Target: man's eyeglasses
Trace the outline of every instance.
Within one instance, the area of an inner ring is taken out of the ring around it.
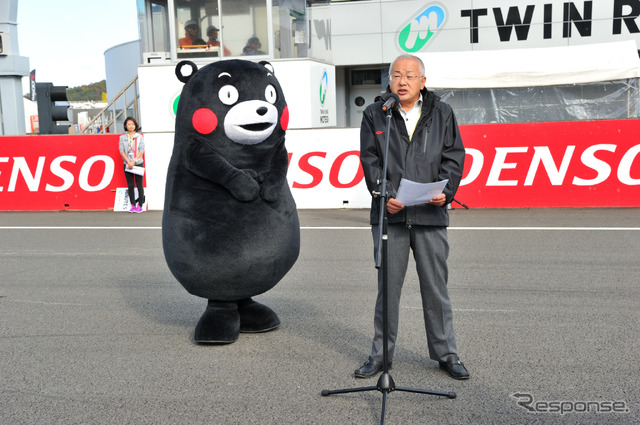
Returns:
[[[407,81],[407,82],[411,83],[421,78],[421,76],[415,75],[407,75],[396,74],[392,75],[389,75],[389,80],[391,81],[395,81],[400,82],[404,77]]]

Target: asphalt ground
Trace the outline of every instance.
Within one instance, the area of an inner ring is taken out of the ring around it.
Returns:
[[[373,264],[371,235],[365,210],[300,210],[302,249],[296,265],[275,288],[255,298],[277,311],[283,323],[277,331],[261,334],[242,334],[235,344],[203,347],[190,341],[195,325],[207,302],[188,294],[170,273],[163,258],[161,242],[161,211],[141,214],[94,212],[0,213],[0,424],[380,424],[384,395],[377,390],[322,397],[320,391],[374,385],[378,379],[358,380],[351,373],[365,361],[371,343],[376,274]],[[399,336],[391,374],[396,386],[457,393],[457,399],[394,390],[386,398],[386,424],[453,424],[640,423],[638,365],[640,333],[640,209],[541,209],[469,210],[451,210],[449,284],[460,356],[472,375],[468,381],[454,381],[428,358],[416,273],[410,264],[402,299]]]

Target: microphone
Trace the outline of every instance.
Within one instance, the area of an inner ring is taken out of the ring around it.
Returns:
[[[392,108],[398,101],[399,103],[399,98],[397,94],[395,93],[387,93],[383,95],[382,96],[382,100],[386,100],[382,107],[383,112],[388,110],[386,109]]]

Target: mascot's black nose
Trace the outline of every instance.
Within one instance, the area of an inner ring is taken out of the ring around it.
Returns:
[[[265,115],[266,114],[268,110],[265,106],[258,108],[256,112],[261,116]]]

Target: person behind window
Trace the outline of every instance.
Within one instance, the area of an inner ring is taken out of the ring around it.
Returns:
[[[183,48],[192,48],[195,46],[201,45],[203,46],[207,44],[199,35],[200,32],[198,24],[194,20],[189,20],[185,22],[184,30],[185,28],[185,37],[179,39],[179,46]]]
[[[207,28],[207,32],[206,33],[208,37],[207,44],[210,46],[220,47],[220,42],[218,39],[219,29],[216,27],[212,25]],[[225,45],[224,50],[224,56],[231,56],[231,52]]]
[[[266,53],[265,52],[260,50],[261,46],[261,43],[258,37],[252,36],[254,37],[249,38],[246,45],[243,50],[243,55],[265,55]]]
[[[139,213],[143,211],[142,207],[145,201],[145,197],[143,183],[143,175],[131,172],[135,166],[144,168],[143,155],[145,150],[145,146],[143,136],[137,132],[140,130],[137,121],[132,117],[127,117],[124,122],[125,133],[120,136],[119,141],[119,150],[124,163],[124,173],[126,178],[131,208],[128,212]],[[135,198],[134,182],[138,190],[139,198]]]

